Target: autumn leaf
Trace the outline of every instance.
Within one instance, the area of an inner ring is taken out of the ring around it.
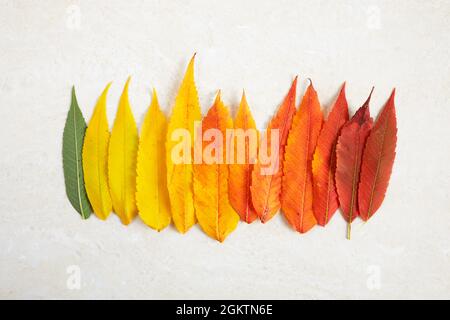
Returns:
[[[234,146],[234,155],[233,164],[229,165],[230,176],[229,177],[229,193],[230,203],[239,215],[242,221],[252,223],[258,216],[252,204],[250,188],[251,182],[252,172],[254,164],[253,164],[257,157],[257,150],[259,138],[254,119],[250,111],[246,98],[245,93],[243,94],[234,124],[235,133]],[[239,149],[244,145],[243,159],[238,159]]]
[[[207,130],[213,129],[212,133],[219,133],[219,135],[212,135],[209,141],[202,141],[203,163],[194,165],[194,200],[196,214],[199,224],[206,234],[215,239],[221,242],[235,229],[239,220],[239,217],[231,206],[229,201],[228,188],[228,177],[229,175],[228,166],[225,161],[227,158],[226,149],[226,130],[233,128],[232,120],[227,109],[221,100],[219,92],[213,105],[208,112],[202,122],[202,130],[207,138]]]
[[[269,123],[266,134],[267,150],[271,150],[271,130],[277,129],[279,132],[279,147],[275,165],[276,171],[270,174],[263,174],[264,164],[260,162],[262,149],[261,147],[258,152],[258,159],[252,172],[252,179],[251,192],[253,205],[255,210],[263,223],[269,221],[277,212],[281,206],[281,199],[280,199],[282,179],[284,152],[289,130],[291,126],[293,116],[295,112],[295,105],[297,77],[294,80],[288,93],[276,114]]]
[[[158,231],[160,231],[169,225],[171,220],[169,197],[167,187],[165,140],[167,129],[167,120],[160,108],[155,89],[153,93],[152,101],[144,120],[140,135],[137,160],[136,201],[139,215],[145,224]]]
[[[312,163],[313,183],[313,208],[315,216],[319,225],[324,226],[327,224],[338,208],[339,204],[337,194],[335,183],[336,159],[336,145],[338,136],[342,127],[349,120],[348,106],[345,94],[345,83],[342,87],[338,96],[332,107],[327,119],[323,126],[318,139]]]
[[[172,216],[175,226],[179,232],[184,233],[188,231],[196,222],[193,198],[193,170],[192,166],[193,150],[192,144],[187,145],[187,154],[183,154],[187,161],[180,163],[175,163],[172,158],[172,153],[176,151],[176,146],[183,142],[178,141],[176,134],[181,129],[187,130],[189,134],[189,138],[194,137],[194,121],[201,121],[201,114],[197,91],[194,80],[194,56],[191,60],[186,71],[183,81],[179,90],[168,126],[166,145],[167,177],[167,182],[170,200]]]
[[[396,153],[397,131],[396,113],[394,101],[395,95],[395,89],[380,114],[370,133],[365,146],[362,159],[361,172],[358,193],[358,201],[360,217],[365,221],[371,218],[381,205],[384,199],[389,182]]]
[[[83,148],[83,166],[85,181],[86,191],[94,212],[96,216],[102,220],[106,219],[112,210],[112,203],[108,183],[108,150],[110,135],[106,111],[106,100],[108,91],[111,83],[106,86],[106,87],[97,102],[86,132]]]
[[[317,222],[313,212],[313,192],[311,163],[319,134],[322,126],[323,118],[317,94],[311,83],[308,87],[299,108],[294,117],[291,129],[290,129],[286,148],[283,172],[281,202],[281,208],[286,218],[293,228],[300,233],[304,233],[311,229]]]
[[[119,217],[123,224],[128,225],[137,214],[137,210],[135,198],[136,190],[136,161],[138,145],[138,133],[136,124],[131,109],[128,96],[129,78],[126,83],[120,99],[115,121],[113,127],[109,144],[108,167],[109,184],[112,203],[115,212]]]
[[[359,110],[355,114],[343,127],[337,143],[336,152],[337,161],[336,174],[336,184],[339,201],[344,217],[348,223],[347,234],[347,238],[350,239],[351,227],[351,222],[359,215],[358,204],[358,186],[360,177],[361,161],[363,149],[367,138],[371,129],[373,121],[369,112],[369,104],[373,88],[367,100]]]

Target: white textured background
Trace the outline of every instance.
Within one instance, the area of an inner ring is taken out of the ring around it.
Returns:
[[[450,1],[294,1],[65,1],[1,1],[0,9],[0,298],[404,298],[450,298],[450,153],[448,140],[450,136]],[[348,98],[353,112],[365,100],[372,85],[376,87],[371,110],[375,116],[393,87],[397,87],[398,153],[387,197],[379,212],[366,224],[354,223],[351,242],[345,239],[345,222],[338,213],[325,229],[317,227],[303,236],[293,232],[279,214],[268,224],[241,225],[222,245],[210,239],[196,226],[183,237],[171,227],[158,234],[137,219],[125,228],[114,214],[104,223],[94,217],[83,222],[66,199],[63,179],[61,149],[63,128],[70,101],[70,88],[74,83],[84,116],[89,119],[96,100],[108,81],[114,81],[108,103],[109,122],[113,121],[120,92],[128,74],[133,76],[130,95],[134,113],[139,125],[150,101],[150,88],[156,86],[165,112],[169,112],[189,58],[196,53],[196,79],[204,112],[212,102],[216,91],[222,88],[225,102],[235,111],[243,88],[247,91],[248,99],[259,127],[263,128],[286,93],[294,76],[300,76],[299,98],[311,76],[325,108],[329,107],[343,81],[347,80]],[[72,266],[80,269],[81,287],[77,289],[69,286]]]

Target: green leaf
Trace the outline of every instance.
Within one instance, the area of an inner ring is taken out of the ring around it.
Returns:
[[[83,219],[87,219],[91,213],[91,207],[86,194],[82,166],[82,149],[85,133],[87,127],[81,111],[78,105],[75,93],[75,89],[73,86],[72,91],[72,99],[64,130],[63,139],[63,166],[66,190],[67,196],[72,205],[80,214]]]

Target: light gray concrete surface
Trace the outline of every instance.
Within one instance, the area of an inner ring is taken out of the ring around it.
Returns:
[[[0,298],[315,298],[357,299],[362,298],[450,298],[450,202],[449,198],[450,74],[450,1],[260,1],[2,1],[0,9]],[[346,226],[338,213],[325,229],[317,227],[303,236],[293,232],[279,214],[268,224],[240,225],[223,244],[210,240],[197,226],[183,236],[171,227],[158,234],[137,219],[125,228],[113,214],[105,223],[93,217],[83,222],[65,197],[61,151],[63,128],[70,101],[70,88],[74,83],[84,116],[89,119],[96,101],[107,82],[113,81],[108,102],[108,121],[113,121],[120,92],[128,75],[132,75],[130,97],[137,123],[141,124],[150,99],[150,88],[157,87],[162,107],[169,113],[188,60],[197,51],[196,77],[203,113],[212,103],[216,90],[222,89],[224,100],[235,113],[243,87],[259,128],[263,128],[284,96],[294,76],[299,75],[299,97],[304,92],[308,77],[312,78],[325,109],[329,107],[343,81],[347,81],[347,93],[352,112],[364,102],[372,86],[376,86],[371,111],[376,115],[393,87],[397,87],[398,153],[387,197],[379,212],[366,224],[355,222],[351,242],[345,239]]]

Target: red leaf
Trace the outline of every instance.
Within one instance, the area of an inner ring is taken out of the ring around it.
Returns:
[[[358,194],[359,210],[361,218],[366,221],[375,213],[382,204],[389,182],[396,153],[397,131],[396,114],[394,101],[395,93],[395,88],[370,133],[365,146],[362,160],[361,173]]]
[[[336,185],[340,204],[345,218],[348,223],[347,238],[350,239],[351,223],[359,214],[357,199],[358,197],[358,186],[360,174],[362,153],[365,142],[372,126],[373,121],[369,112],[369,103],[373,89],[364,105],[357,111],[350,121],[347,122],[342,129],[336,148],[337,165],[336,170]]]
[[[325,226],[337,210],[339,205],[335,183],[336,159],[336,147],[337,139],[342,127],[349,120],[348,106],[345,94],[345,82],[336,100],[320,133],[314,155],[312,166],[314,194],[314,213],[319,225]]]

